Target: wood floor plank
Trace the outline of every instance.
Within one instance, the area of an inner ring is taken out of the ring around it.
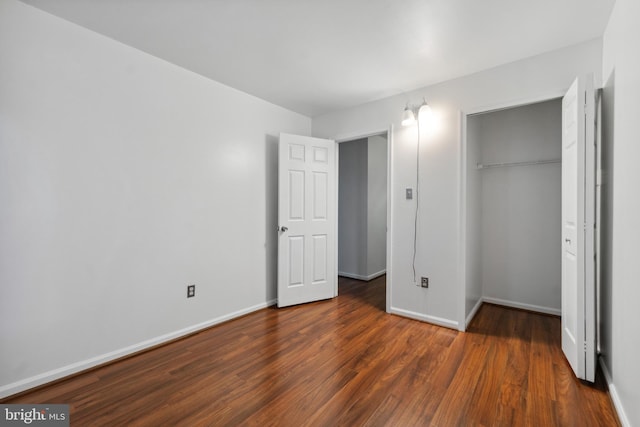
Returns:
[[[335,299],[281,309],[268,308],[216,326],[177,341],[3,401],[7,403],[69,403],[72,426],[155,426],[159,425],[210,426],[424,426],[476,425],[481,426],[615,426],[619,424],[600,371],[595,385],[576,380],[560,349],[560,324],[558,318],[489,304],[482,305],[466,334],[385,313],[385,276],[367,283],[349,279],[340,279],[340,296]]]

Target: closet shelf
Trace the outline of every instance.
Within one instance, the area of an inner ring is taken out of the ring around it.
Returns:
[[[551,159],[549,160],[528,161],[522,162],[500,163],[495,163],[487,164],[477,163],[477,169],[484,169],[504,167],[525,166],[538,165],[542,164],[561,163],[561,159]]]

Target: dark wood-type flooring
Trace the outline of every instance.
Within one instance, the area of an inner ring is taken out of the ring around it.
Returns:
[[[362,426],[423,426],[619,426],[601,374],[594,386],[576,380],[560,350],[560,318],[484,304],[466,334],[385,313],[384,276],[368,283],[345,279],[340,280],[340,296],[333,300],[282,309],[269,308],[214,327],[172,343],[4,401],[4,403],[70,403],[72,426],[172,426],[176,425],[195,426]]]

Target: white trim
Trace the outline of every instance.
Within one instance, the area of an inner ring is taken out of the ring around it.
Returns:
[[[608,386],[610,396],[618,416],[619,420],[623,427],[631,427],[631,424],[622,405],[622,403],[607,367],[601,356],[599,359],[600,366]]]
[[[362,275],[345,272],[338,271],[338,276],[341,276],[358,280],[367,281],[369,281],[386,274],[386,270],[382,270],[380,271],[366,276]]]
[[[227,314],[219,317],[172,332],[129,346],[85,360],[77,362],[0,387],[0,398],[4,398],[30,389],[95,367],[155,346],[171,341],[233,319],[265,308],[276,304],[276,300],[269,300],[269,301]]]
[[[394,214],[393,205],[394,207],[393,198],[393,161],[394,125],[392,124],[388,127],[387,136],[387,217],[386,254],[386,269],[387,273],[386,280],[386,312],[390,313],[392,302],[392,264],[393,258],[392,254],[393,230],[392,226]]]
[[[479,298],[477,302],[465,320],[465,327],[467,327],[471,322],[475,316],[477,312],[484,302],[482,297],[480,298]]]
[[[561,310],[559,309],[541,306],[501,299],[489,297],[482,297],[482,301],[489,303],[515,308],[547,314],[559,316],[561,315]]]
[[[373,136],[385,134],[390,132],[390,128],[382,128],[378,129],[356,132],[350,132],[339,135],[333,138],[337,143],[342,143],[355,140],[367,138]]]
[[[464,332],[469,322],[465,319],[466,303],[466,270],[467,230],[466,226],[467,220],[467,206],[466,202],[467,196],[467,146],[466,142],[467,132],[467,116],[463,111],[459,112],[460,127],[459,132],[459,152],[458,173],[459,181],[457,186],[459,195],[457,208],[458,218],[458,289],[459,293],[458,308],[458,315],[460,331]]]
[[[334,140],[335,142],[334,156],[335,160],[335,189],[334,196],[335,200],[334,204],[335,208],[335,225],[334,230],[335,234],[334,247],[334,273],[335,280],[334,293],[334,297],[339,296],[339,283],[338,279],[339,273],[339,201],[339,188],[340,184],[339,175],[339,142]]]
[[[592,72],[584,76],[584,94],[589,96],[585,98],[585,121],[584,174],[584,224],[588,224],[583,233],[584,239],[584,275],[582,281],[584,285],[584,294],[583,298],[584,304],[584,341],[586,345],[585,354],[585,379],[595,383],[597,363],[597,342],[596,283],[595,278],[597,274],[596,265],[595,229],[596,219],[596,184],[595,180],[596,162],[596,142],[595,91],[595,78]]]
[[[596,252],[595,266],[596,272],[595,276],[596,284],[596,308],[595,312],[596,318],[596,325],[600,325],[601,309],[601,289],[602,285],[601,280],[602,256],[601,245],[602,235],[602,139],[602,104],[603,88],[595,90],[596,96],[596,135],[595,139],[596,145],[596,200],[595,244]],[[601,354],[601,332],[599,327],[596,327],[596,355]]]
[[[458,329],[458,322],[453,320],[446,319],[424,314],[393,307],[392,306],[389,313],[412,319],[417,320],[444,327],[452,329]]]
[[[501,110],[524,106],[549,101],[555,99],[562,98],[566,93],[566,88],[565,90],[551,91],[539,96],[516,99],[505,102],[471,108],[463,112],[466,116],[483,113],[493,112]]]

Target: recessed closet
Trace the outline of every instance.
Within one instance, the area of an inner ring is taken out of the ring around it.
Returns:
[[[562,104],[561,98],[543,102],[467,116],[466,139],[466,316],[482,301],[495,303],[560,315],[561,306],[561,144]]]

